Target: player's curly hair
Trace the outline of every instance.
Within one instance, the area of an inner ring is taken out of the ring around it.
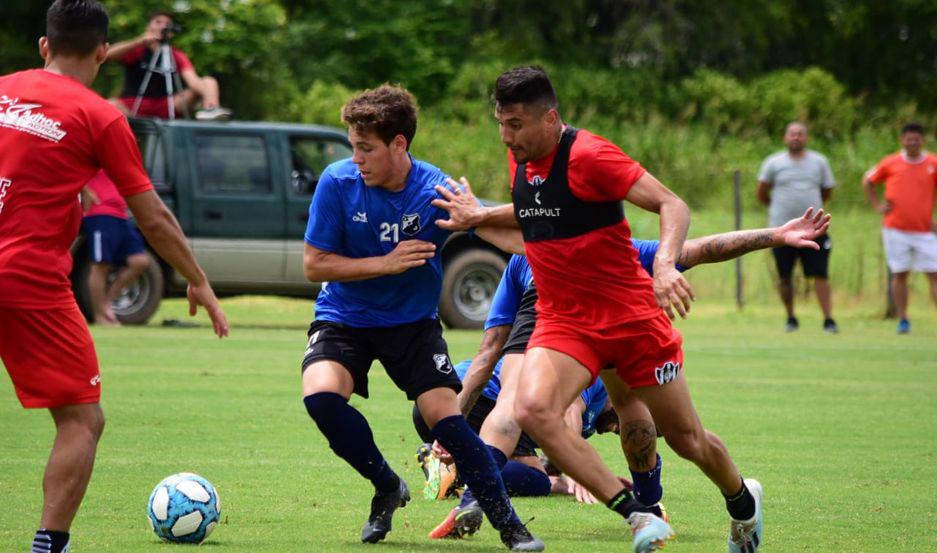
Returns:
[[[108,13],[102,4],[95,0],[57,0],[48,8],[46,16],[46,34],[49,48],[54,54],[83,57],[90,54],[103,43],[107,42],[109,21]]]
[[[366,90],[349,100],[342,109],[342,121],[357,132],[375,132],[385,144],[389,144],[397,135],[402,135],[406,140],[408,151],[416,132],[418,109],[414,97],[402,87],[385,84],[373,89]]]

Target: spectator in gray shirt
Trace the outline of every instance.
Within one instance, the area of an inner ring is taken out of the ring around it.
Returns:
[[[807,208],[820,209],[831,196],[835,182],[827,159],[822,155],[806,148],[808,134],[806,126],[799,122],[792,122],[786,126],[784,141],[787,149],[769,156],[762,164],[758,176],[759,185],[757,195],[760,202],[769,206],[769,225],[777,226],[804,213]],[[824,316],[823,330],[832,333],[838,332],[838,328],[832,316],[831,291],[828,276],[828,262],[832,244],[828,234],[816,238],[820,250],[781,247],[773,250],[779,276],[779,291],[787,311],[786,331],[790,332],[799,329],[799,323],[794,312],[794,292],[791,279],[795,262],[800,259],[805,277],[813,277],[816,294]]]

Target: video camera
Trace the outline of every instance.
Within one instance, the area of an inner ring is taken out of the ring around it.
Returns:
[[[171,22],[168,26],[163,28],[160,33],[160,40],[163,42],[168,42],[176,35],[182,32],[182,26],[175,22]]]

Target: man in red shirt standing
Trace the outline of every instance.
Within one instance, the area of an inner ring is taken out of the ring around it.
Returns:
[[[32,552],[57,553],[68,549],[70,527],[91,476],[97,443],[104,427],[104,415],[99,405],[101,382],[93,341],[71,291],[69,276],[72,263],[69,250],[81,223],[79,192],[102,167],[125,199],[152,247],[189,281],[188,296],[192,315],[199,304],[206,308],[218,337],[228,335],[227,322],[211,287],[185,241],[178,223],[153,190],[127,121],[116,108],[89,89],[107,52],[108,12],[96,0],[57,0],[47,11],[47,32],[38,44],[46,68],[0,76],[0,343],[0,356],[23,407],[49,409],[56,426],[56,435],[43,480],[44,501],[39,529],[34,538]]]
[[[863,179],[863,185],[870,203],[875,210],[883,215],[883,239],[888,265],[892,275],[892,294],[898,320],[898,334],[910,333],[910,323],[907,317],[908,291],[908,280],[910,271],[924,272],[928,277],[932,299],[937,303],[937,223],[934,219],[934,207],[937,200],[937,157],[924,150],[924,128],[918,123],[908,123],[901,130],[900,141],[904,149],[881,160]],[[881,184],[885,185],[884,202],[879,199],[874,187]]]
[[[564,423],[563,416],[569,404],[601,374],[615,409],[628,410],[635,395],[647,406],[657,427],[675,452],[698,465],[723,493],[730,516],[729,553],[756,552],[762,539],[761,484],[751,479],[743,480],[721,440],[703,427],[692,404],[683,371],[682,338],[669,322],[675,311],[684,317],[693,298],[691,287],[674,266],[690,223],[687,205],[616,146],[595,134],[563,124],[554,89],[545,72],[539,67],[518,67],[499,76],[494,95],[502,142],[509,148],[513,205],[460,209],[453,201],[439,200],[433,203],[450,211],[450,220],[436,223],[454,229],[482,226],[519,226],[524,236],[526,253],[539,294],[537,322],[526,351],[515,402],[517,420],[557,466],[631,523],[634,552],[654,551],[673,535],[669,525],[632,496],[583,438]],[[622,199],[660,215],[660,247],[655,258],[653,281],[639,264],[622,207]],[[648,458],[656,458],[652,440]]]

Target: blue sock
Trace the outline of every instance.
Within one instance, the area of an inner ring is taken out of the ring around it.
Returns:
[[[663,492],[660,480],[660,475],[662,467],[662,460],[658,454],[657,459],[656,466],[648,472],[639,472],[631,471],[634,486],[633,493],[634,497],[642,504],[646,506],[652,506],[656,504],[661,500]]]
[[[551,483],[548,475],[544,472],[517,461],[509,461],[502,470],[501,475],[509,496],[514,497],[520,496],[522,497],[545,496],[549,495],[551,488]]]
[[[396,490],[400,483],[399,478],[389,466],[375,444],[372,432],[364,416],[347,402],[345,398],[338,394],[327,392],[320,392],[305,397],[303,401],[310,416],[327,439],[332,450],[372,483],[378,492],[388,492]]]
[[[505,466],[508,462],[506,455],[499,449],[493,446],[486,444],[487,447],[491,453],[499,472],[502,472]],[[463,507],[476,500],[470,489],[466,487],[460,502],[460,507]]]
[[[452,456],[463,480],[469,487],[494,528],[500,530],[504,528],[520,524],[503,484],[497,465],[490,451],[478,436],[469,426],[462,415],[454,415],[439,421],[432,431],[433,436]]]

